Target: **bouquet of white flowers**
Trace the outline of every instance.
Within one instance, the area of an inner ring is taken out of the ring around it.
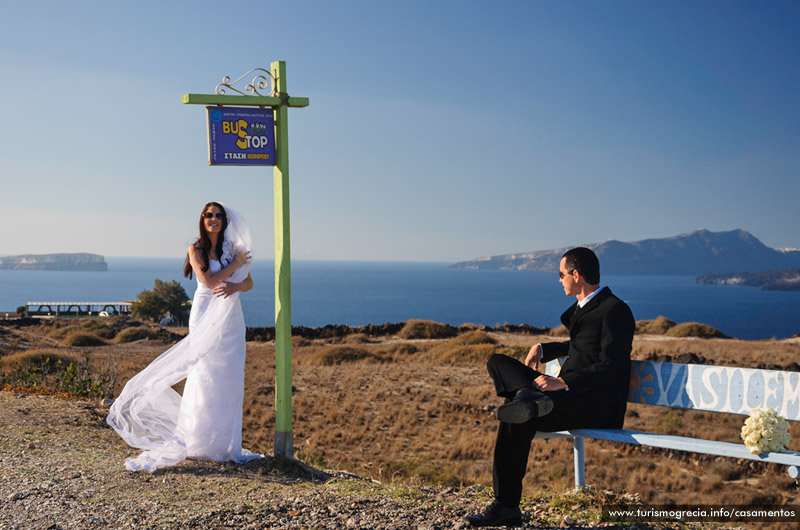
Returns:
[[[741,432],[741,437],[752,454],[757,454],[768,451],[772,452],[784,450],[791,438],[789,431],[789,425],[785,419],[777,414],[775,410],[770,408],[765,410],[755,407],[745,422]]]

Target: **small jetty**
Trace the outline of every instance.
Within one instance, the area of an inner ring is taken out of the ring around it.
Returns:
[[[124,315],[129,314],[132,302],[127,301],[123,302],[27,302],[25,305],[25,317],[53,317],[57,318],[65,316],[86,316],[97,315],[101,316]]]

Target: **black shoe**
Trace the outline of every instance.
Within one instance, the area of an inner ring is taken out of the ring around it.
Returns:
[[[522,511],[517,507],[510,507],[506,506],[496,499],[480,514],[466,516],[466,521],[473,527],[502,526],[522,526]]]
[[[552,399],[541,392],[536,391],[527,388],[523,388],[517,392],[513,400],[499,407],[497,410],[496,416],[499,421],[509,423],[524,423],[534,418],[540,417],[550,413],[553,408],[553,404]]]

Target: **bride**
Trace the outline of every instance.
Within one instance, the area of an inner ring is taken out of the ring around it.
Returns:
[[[149,472],[175,464],[189,457],[206,460],[244,462],[264,456],[241,448],[241,440],[245,350],[245,325],[238,294],[252,289],[253,282],[249,273],[251,241],[249,231],[242,217],[233,209],[211,201],[203,208],[199,225],[200,237],[188,250],[183,274],[191,279],[193,271],[198,281],[189,319],[189,335],[161,355],[128,382],[110,408],[107,422],[130,446],[146,450],[138,457],[126,459],[125,466],[129,471],[144,470]],[[185,379],[186,383],[182,396],[171,387]]]

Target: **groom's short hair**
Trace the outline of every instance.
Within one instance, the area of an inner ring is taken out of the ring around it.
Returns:
[[[564,253],[562,257],[566,258],[565,267],[570,271],[577,270],[589,285],[599,285],[600,281],[600,272],[599,261],[596,255],[591,249],[584,247],[576,247]]]

